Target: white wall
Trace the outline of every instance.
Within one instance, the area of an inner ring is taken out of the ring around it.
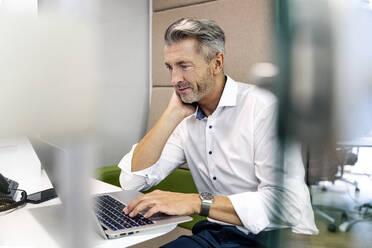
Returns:
[[[103,148],[103,152],[102,161],[103,165],[117,164],[124,154],[128,152],[133,144],[138,142],[140,138],[144,135],[147,120],[149,100],[149,13],[148,0],[102,0],[100,3],[100,14],[98,21],[101,26],[102,42],[101,66],[102,70],[102,102],[103,104],[101,120]]]

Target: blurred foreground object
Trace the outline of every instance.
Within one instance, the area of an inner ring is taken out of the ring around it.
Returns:
[[[275,72],[275,66],[265,63],[257,65],[252,69],[252,79],[257,85],[272,90],[279,98],[279,114],[278,131],[282,140],[289,136],[306,143],[319,144],[327,143],[332,145],[337,141],[354,138],[370,134],[372,130],[372,72],[370,65],[372,58],[372,10],[367,3],[361,1],[333,0],[285,0],[276,2],[276,52],[278,73]]]
[[[342,160],[332,160],[340,149],[341,141],[352,140],[362,137],[372,136],[372,72],[371,68],[372,54],[372,9],[366,1],[356,0],[282,0],[275,2],[276,24],[276,54],[277,74],[274,65],[264,63],[257,65],[251,70],[252,80],[256,85],[270,90],[278,96],[279,103],[278,132],[282,148],[281,160],[283,169],[287,169],[284,163],[286,144],[296,141],[300,141],[303,149],[303,160],[306,170],[306,181],[309,186],[315,183],[311,177],[316,168],[316,180],[327,180],[334,181],[336,173],[341,169],[341,180],[343,173],[343,166],[356,163],[357,158],[355,154],[344,155]],[[329,221],[328,229],[335,232],[338,228],[333,218],[315,208],[315,212]],[[345,222],[338,227],[343,231],[347,231],[352,224]],[[352,182],[355,187],[355,191],[359,192],[358,183]],[[346,212],[340,209],[343,214]]]
[[[284,86],[280,94],[281,105],[279,130],[282,135],[294,135],[306,143],[323,144],[358,136],[365,134],[371,127],[370,122],[372,108],[368,108],[368,102],[372,95],[372,75],[367,63],[372,57],[372,14],[371,10],[360,5],[361,1],[345,1],[323,0],[319,1],[297,0],[280,2],[287,11],[286,17],[281,18],[279,29],[279,46],[285,48],[280,54],[279,61],[284,62],[280,70],[280,85]],[[284,6],[287,2],[289,6]]]
[[[84,22],[75,18],[65,18],[53,16],[46,16],[34,18],[11,17],[6,15],[0,17],[0,111],[1,115],[0,132],[0,138],[13,136],[43,134],[72,134],[89,130],[94,127],[97,104],[97,38]]]
[[[0,141],[9,137],[30,136],[45,137],[49,141],[53,138],[61,143],[65,152],[63,156],[57,156],[51,153],[51,158],[57,162],[59,180],[63,182],[58,193],[68,199],[63,206],[61,213],[64,233],[63,240],[58,242],[61,247],[90,247],[91,235],[91,226],[89,212],[89,180],[93,169],[97,167],[98,155],[95,138],[96,118],[98,110],[98,75],[99,71],[97,55],[98,51],[98,35],[94,31],[95,25],[90,18],[64,15],[51,15],[47,14],[29,17],[14,15],[1,15],[0,20],[0,109],[1,116],[0,131]],[[15,170],[22,170],[18,166]]]

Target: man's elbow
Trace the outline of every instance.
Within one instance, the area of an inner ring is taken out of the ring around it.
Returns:
[[[120,185],[123,190],[134,190],[139,191],[143,190],[146,186],[146,184],[145,179],[141,177],[142,176],[128,174],[122,171],[120,175],[119,180]]]

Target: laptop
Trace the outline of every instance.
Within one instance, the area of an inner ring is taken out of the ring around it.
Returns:
[[[126,191],[122,191],[93,195],[93,204],[92,209],[94,213],[92,216],[95,220],[96,229],[101,236],[106,239],[110,239],[122,237],[155,228],[191,221],[193,219],[188,216],[173,216],[162,214],[156,214],[149,218],[144,218],[141,213],[134,217],[130,217],[122,212],[123,208],[135,198],[143,193],[132,190]],[[43,167],[58,195],[59,195],[59,184],[57,168],[57,158],[61,159],[65,152],[59,147],[41,139],[34,138],[30,138],[30,141]],[[63,201],[63,197],[59,197]]]

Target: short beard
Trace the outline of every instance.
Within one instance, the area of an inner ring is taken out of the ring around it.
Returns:
[[[197,89],[193,88],[192,89],[192,93],[184,96],[180,95],[182,102],[189,104],[200,101],[202,99],[209,94],[211,90],[213,87],[213,79],[211,69],[208,67],[205,74],[199,82],[196,82],[196,85]]]

